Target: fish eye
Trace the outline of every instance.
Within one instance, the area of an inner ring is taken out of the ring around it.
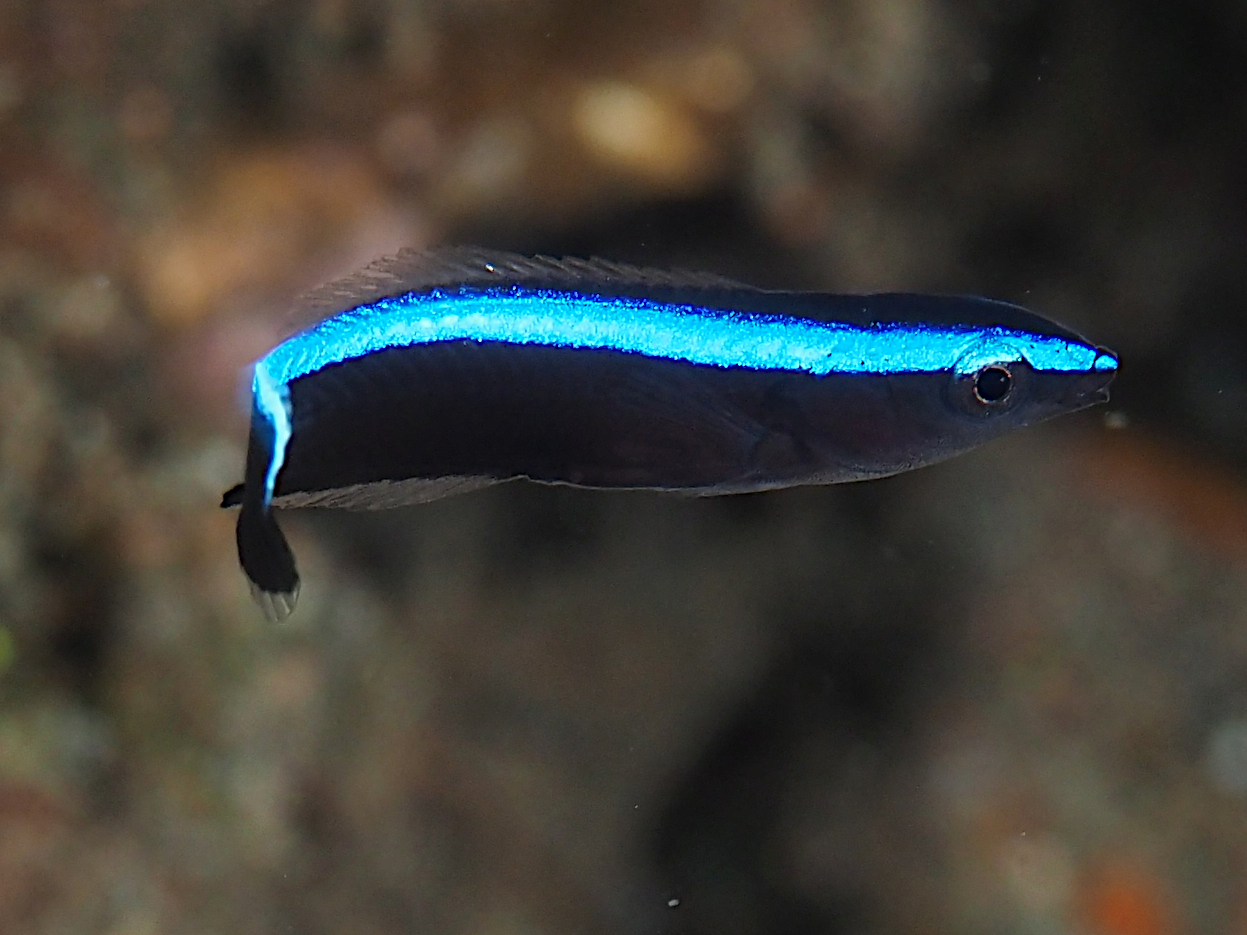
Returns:
[[[992,364],[982,368],[975,374],[973,382],[973,390],[975,398],[981,403],[987,405],[992,405],[1000,403],[1006,400],[1013,389],[1014,379],[1009,368],[1001,364]]]

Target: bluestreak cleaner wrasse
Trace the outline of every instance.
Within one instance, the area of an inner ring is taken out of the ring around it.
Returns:
[[[517,478],[595,488],[637,488],[704,496],[876,478],[937,462],[1017,428],[1104,401],[1119,362],[1113,353],[1021,307],[984,298],[899,294],[847,295],[762,290],[711,275],[649,270],[606,261],[523,256],[466,248],[401,253],[310,295],[301,310],[322,320],[282,342],[256,363],[245,483],[227,492],[222,506],[240,506],[236,536],[241,564],[266,612],[280,618],[292,609],[299,581],[293,556],[272,509],[310,506],[373,509],[417,503]]]

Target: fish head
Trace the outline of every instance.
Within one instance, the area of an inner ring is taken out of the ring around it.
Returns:
[[[902,374],[892,379],[893,399],[908,398],[907,415],[901,417],[895,438],[902,443],[891,467],[905,468],[938,462],[1025,427],[1106,402],[1109,398],[1109,388],[1118,368],[1118,357],[1104,348],[1082,343],[1083,366],[1041,366],[1046,362],[1042,355],[1026,356],[1030,347],[1004,342],[993,349],[977,348],[953,368],[929,379]]]
[[[1116,374],[1119,364],[1116,355],[1104,348],[1089,344],[1065,345],[1069,352],[1058,359],[1054,352],[1047,355],[1034,353],[1034,339],[1016,341],[998,340],[970,350],[946,376],[942,403],[948,414],[968,427],[991,428],[995,434],[1028,425],[1105,402],[1109,399],[1109,387]]]
[[[901,349],[890,372],[881,367],[863,380],[847,375],[828,384],[830,392],[814,418],[820,425],[813,446],[832,468],[828,477],[868,478],[886,475],[941,461],[1024,427],[1107,401],[1119,365],[1118,356],[1066,328],[1019,307],[982,299],[930,299],[910,298],[914,321],[887,322]]]

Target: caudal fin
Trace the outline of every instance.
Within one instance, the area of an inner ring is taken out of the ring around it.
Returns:
[[[245,500],[240,511],[236,528],[236,536],[240,563],[250,582],[253,596],[269,620],[279,621],[289,615],[296,604],[299,588],[299,579],[293,554],[271,511],[250,500]]]

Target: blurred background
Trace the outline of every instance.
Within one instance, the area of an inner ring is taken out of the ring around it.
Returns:
[[[0,0],[0,931],[7,933],[619,933],[1247,933],[1247,27],[1247,3],[1120,0],[530,0]],[[706,269],[772,287],[982,293],[1027,304],[1112,346],[1125,361],[1111,405],[1023,433],[936,468],[880,482],[698,502],[515,485],[391,514],[288,516],[306,585],[296,615],[274,627],[251,604],[219,494],[242,477],[245,366],[280,337],[292,296],[397,248],[447,242]]]

